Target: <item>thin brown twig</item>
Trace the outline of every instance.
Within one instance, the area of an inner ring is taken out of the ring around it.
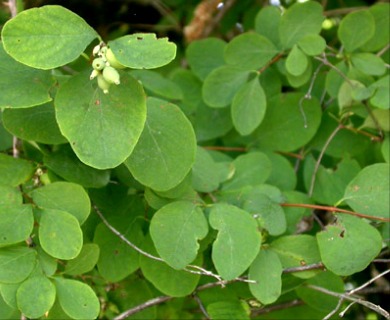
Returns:
[[[299,207],[306,208],[323,210],[333,212],[343,213],[356,216],[358,217],[387,222],[390,222],[390,219],[381,217],[372,216],[343,209],[336,207],[330,206],[326,206],[310,204],[306,204],[286,203],[282,203],[281,206],[290,207]]]
[[[279,304],[270,306],[268,307],[257,309],[252,310],[251,315],[251,317],[255,317],[260,315],[263,314],[269,313],[274,311],[287,309],[289,308],[298,306],[306,304],[301,300],[297,299],[296,299],[294,300]]]
[[[303,266],[293,267],[287,268],[283,270],[283,272],[284,274],[300,272],[308,271],[313,270],[324,270],[326,269],[323,263],[321,262],[317,263]]]
[[[324,11],[323,14],[328,17],[342,15],[348,14],[348,13],[365,9],[367,9],[367,7],[365,6],[360,6],[358,7],[349,7],[336,9]]]

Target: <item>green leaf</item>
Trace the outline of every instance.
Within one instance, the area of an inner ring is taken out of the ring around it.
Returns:
[[[56,295],[55,287],[51,281],[45,276],[35,276],[28,279],[20,285],[17,291],[16,295],[17,303],[18,307],[23,314],[27,317],[32,318],[38,318],[42,316],[51,309],[54,303]]]
[[[205,103],[211,107],[218,108],[226,107],[232,102],[235,95],[243,84],[247,81],[251,72],[243,69],[232,66],[221,66],[210,73],[205,80],[202,89],[202,95]]]
[[[326,46],[326,42],[324,38],[317,34],[309,34],[299,40],[298,45],[303,52],[308,55],[311,56],[319,55],[320,54],[325,50]]]
[[[44,160],[45,165],[67,181],[79,184],[87,188],[100,188],[104,186],[109,182],[110,176],[110,172],[107,170],[98,170],[90,167],[81,162],[75,155],[68,145],[66,145],[52,153],[45,155]]]
[[[215,190],[219,187],[220,181],[220,168],[208,152],[204,148],[198,147],[196,155],[195,162],[192,168],[192,185],[195,190],[199,192],[211,192]]]
[[[287,229],[285,214],[282,207],[277,203],[270,198],[267,194],[259,193],[255,193],[251,196],[247,196],[245,201],[243,205],[243,209],[247,211],[253,215],[257,220],[260,226],[267,230],[269,234],[275,236],[283,234]]]
[[[211,37],[191,42],[188,46],[186,50],[186,56],[189,65],[196,76],[201,80],[205,80],[205,79],[211,71],[223,65],[224,65],[224,50],[226,46],[226,42],[218,38]]]
[[[368,223],[357,217],[346,215],[338,216],[338,222],[334,225],[327,226],[326,230],[316,234],[322,261],[327,269],[338,275],[345,276],[351,275],[365,269],[370,263],[380,252],[382,243],[381,236],[378,230],[373,227]]]
[[[99,257],[100,249],[98,245],[93,243],[87,243],[89,244],[84,244],[79,255],[73,259],[68,261],[65,267],[64,272],[65,274],[72,275],[76,276],[91,271],[95,266],[98,261]]]
[[[34,169],[34,165],[29,161],[22,159],[14,158],[8,155],[0,153],[0,170],[1,184],[10,186],[15,187],[27,181],[32,177]]]
[[[167,99],[178,100],[183,100],[183,94],[180,88],[177,84],[170,80],[164,77],[157,72],[149,70],[135,70],[130,73],[133,77],[140,81],[145,89],[159,96]]]
[[[302,100],[302,95],[298,93],[291,93],[271,98],[268,102],[267,111],[263,121],[254,133],[255,137],[254,143],[261,148],[288,152],[296,150],[310,141],[317,131],[321,121],[321,108],[317,99],[313,98],[309,100],[305,99]],[[304,119],[302,112],[306,115]],[[305,129],[305,119],[307,127]]]
[[[384,62],[381,58],[374,54],[364,52],[366,53],[353,53],[351,56],[351,61],[354,66],[360,71],[366,74],[371,75],[378,76],[383,75],[386,71],[386,67]]]
[[[168,38],[160,38],[158,39],[154,33],[135,33],[135,34],[123,36],[108,42],[108,45],[112,50],[119,63],[127,67],[137,69],[148,69],[157,68],[166,65],[174,59],[176,55],[176,45],[168,40]]]
[[[267,157],[268,157],[272,164],[272,169],[271,173],[266,182],[282,190],[293,190],[297,183],[297,177],[293,167],[290,161],[286,159],[286,157],[274,152],[266,152]]]
[[[37,256],[40,267],[45,275],[49,277],[53,275],[57,270],[57,260],[51,256],[46,253],[42,248],[42,247],[37,245],[36,248],[35,246],[37,252]]]
[[[374,109],[371,114],[367,116],[362,126],[362,128],[368,128],[377,129],[378,127],[382,130],[388,132],[390,131],[390,109]]]
[[[18,188],[2,185],[0,183],[0,205],[21,205],[23,202],[23,198],[22,194]]]
[[[28,277],[33,270],[36,264],[36,251],[27,247],[14,247],[2,248],[0,251],[0,283],[18,283],[22,281]]]
[[[20,63],[11,58],[4,50],[3,43],[0,43],[0,86],[2,89],[2,93],[0,97],[0,107],[10,108],[31,107],[45,103],[51,100],[49,93],[50,88],[53,84],[53,80],[50,72],[34,69]],[[25,94],[27,92],[30,94]]]
[[[67,315],[68,314],[71,318],[76,319],[84,320],[91,319],[95,319],[99,316],[100,306],[99,300],[94,292],[91,287],[86,284],[76,280],[67,279],[59,278],[55,278],[55,284],[56,286],[58,299],[61,306]]]
[[[330,312],[336,308],[339,301],[339,298],[331,296],[327,294],[314,290],[303,285],[297,288],[296,291],[297,295],[306,303],[310,306],[320,311]],[[325,271],[318,274],[314,277],[307,280],[305,284],[317,286],[331,291],[340,293],[344,293],[344,284],[342,279],[329,271]]]
[[[58,144],[65,143],[68,141],[62,136],[55,118],[55,112],[53,103],[50,102],[33,108],[19,109],[5,109],[3,112],[3,122],[6,129],[14,135],[23,140],[30,140],[46,144]],[[25,94],[21,94],[18,96],[26,96]],[[18,86],[22,85],[19,82]]]
[[[240,303],[240,301],[236,301],[221,301],[215,302],[208,304],[206,309],[211,319],[237,320],[235,319],[245,320],[250,319],[249,315],[244,307],[243,303]]]
[[[255,78],[241,86],[233,98],[231,110],[232,118],[235,129],[242,135],[247,135],[251,133],[259,126],[263,119],[265,114],[267,105],[266,96],[257,76]]]
[[[373,36],[362,46],[362,50],[365,51],[374,52],[379,50],[386,46],[388,42],[390,36],[389,23],[389,13],[390,7],[389,3],[377,3],[367,8],[374,18],[375,24],[375,32]]]
[[[299,207],[294,207],[284,206],[283,209],[284,210],[287,224],[287,234],[296,234],[302,231],[302,229],[306,230],[308,227],[310,222],[305,221],[304,217],[311,217],[312,213],[311,209],[307,208]],[[284,203],[304,203],[308,204],[312,203],[312,202],[308,195],[299,191],[292,190],[294,191],[289,191],[283,192],[283,196],[285,199]]]
[[[196,146],[195,134],[189,121],[177,106],[168,102],[154,98],[149,98],[146,124],[138,143],[130,157],[126,160],[125,164],[136,179],[146,186],[158,191],[165,191],[174,187],[180,183],[189,172],[195,160]]]
[[[350,182],[346,188],[343,200],[354,210],[360,213],[369,215],[375,217],[381,217],[388,218],[390,203],[390,190],[389,183],[390,171],[388,163],[378,163],[366,167],[360,171],[354,179]]]
[[[224,57],[227,64],[248,70],[256,70],[264,66],[279,52],[272,42],[265,37],[257,33],[245,33],[235,37],[225,48]]]
[[[212,108],[201,102],[198,106],[196,116],[194,120],[192,121],[198,142],[210,140],[219,137],[223,136],[231,130],[233,126],[231,118],[231,110],[228,108]],[[210,122],[214,124],[211,127]]]
[[[101,276],[107,280],[113,282],[117,282],[123,279],[138,269],[139,265],[138,259],[139,255],[136,251],[123,241],[102,223],[96,227],[93,241],[100,247],[100,253],[97,265],[98,270]],[[130,241],[136,245],[140,245],[142,243],[143,235],[139,224],[129,222],[128,219],[122,218],[117,218],[109,222]]]
[[[264,305],[275,302],[281,294],[282,286],[282,265],[277,254],[270,250],[261,250],[249,269],[248,279],[257,281],[255,284],[250,283],[249,288],[253,295]]]
[[[293,74],[287,72],[286,77],[288,81],[288,82],[293,88],[297,88],[301,87],[307,83],[312,77],[313,73],[312,69],[313,67],[312,61],[310,60],[308,60],[308,65],[307,67],[302,74],[298,76],[292,75]]]
[[[279,34],[283,47],[287,49],[291,48],[307,35],[310,34],[318,34],[321,30],[324,17],[322,13],[322,7],[319,3],[311,1],[301,3],[297,3],[291,6],[282,16],[279,30]]]
[[[375,91],[371,99],[370,98],[370,103],[374,106],[378,108],[384,109],[388,109],[390,108],[390,104],[388,103],[390,99],[390,76],[388,75],[384,77],[383,77],[377,81],[370,85],[370,88]]]
[[[192,293],[195,289],[200,279],[200,275],[190,273],[186,271],[173,269],[164,262],[158,261],[142,255],[140,257],[140,265],[142,272],[146,279],[152,283],[158,290],[167,295],[174,297],[183,297]],[[155,256],[158,256],[150,236],[147,236],[142,245],[143,250]],[[193,262],[197,265],[201,265],[202,262],[201,255]]]
[[[17,290],[21,284],[22,283],[10,284],[1,283],[0,286],[0,299],[3,298],[6,304],[10,307],[17,309],[16,294]]]
[[[82,225],[88,217],[91,209],[90,200],[87,193],[80,185],[68,182],[55,182],[35,190],[31,193],[34,203],[40,207],[50,209],[55,209],[65,211],[73,215],[78,220],[80,225]]]
[[[291,235],[287,236],[281,237],[275,240],[271,243],[270,248],[277,253],[284,268],[296,267],[320,262],[321,260],[320,254],[318,248],[316,238],[310,235]],[[297,272],[292,274],[299,278],[306,279],[314,276],[318,271],[305,271],[303,272]]]
[[[56,258],[67,260],[75,258],[80,253],[83,243],[82,233],[77,219],[71,214],[67,212],[53,209],[40,209],[41,216],[39,230],[39,238],[42,248],[50,255]]]
[[[355,160],[350,159],[347,157],[341,160],[337,165],[336,169],[326,168],[320,164],[316,173],[314,187],[312,193],[312,198],[317,202],[333,206],[343,197],[345,189],[348,184],[356,175],[360,170],[360,164]],[[310,190],[313,179],[314,170],[316,166],[316,162],[312,156],[308,156],[305,160],[304,167],[304,182],[306,190]]]
[[[340,25],[338,31],[338,36],[342,44],[347,52],[352,52],[364,45],[367,41],[371,39],[375,33],[375,21],[373,15],[367,10],[361,10],[359,11],[355,11],[348,14],[341,20]]]
[[[60,87],[55,99],[56,115],[61,132],[69,141],[74,151],[81,161],[90,166],[100,169],[112,168],[123,162],[132,152],[141,134],[146,118],[146,108],[145,97],[142,87],[137,80],[126,74],[121,75],[121,84],[111,86],[109,94],[104,94],[102,90],[96,87],[95,81],[90,81],[86,72],[73,77]]]
[[[223,184],[223,190],[230,190],[239,189],[246,186],[251,185],[256,185],[261,184],[265,182],[269,176],[271,172],[272,165],[265,153],[259,152],[252,152],[238,156],[232,163],[235,170],[232,178]]]
[[[257,229],[257,224],[254,218],[247,212],[229,204],[219,203],[212,206],[209,217],[209,222],[212,228],[218,230],[218,235],[212,246],[212,259],[219,275],[226,280],[231,280],[239,276],[249,267],[256,257],[260,250],[261,236]]]
[[[16,60],[31,67],[42,69],[52,69],[66,64],[76,59],[86,48],[89,43],[94,39],[98,37],[96,31],[92,28],[80,17],[71,11],[63,7],[56,5],[48,5],[23,11],[5,24],[2,30],[2,38],[5,50]]]
[[[286,70],[291,74],[295,76],[299,76],[303,74],[307,68],[308,66],[308,59],[306,55],[301,51],[297,45],[294,45],[292,49],[288,55],[286,61]]]
[[[26,240],[30,235],[33,229],[34,221],[32,209],[31,205],[24,205],[22,204],[18,205],[14,204],[10,205],[0,205],[0,248],[7,245],[15,244],[22,241]]]
[[[278,47],[280,46],[279,28],[281,17],[281,9],[277,6],[264,6],[258,13],[255,18],[255,31],[261,35],[269,39],[272,43]]]
[[[382,152],[383,157],[387,163],[390,163],[390,136],[388,135],[386,135],[382,143],[381,150],[381,154]]]
[[[202,239],[207,235],[208,231],[207,221],[201,209],[194,203],[183,201],[176,201],[163,207],[153,215],[150,226],[150,233],[157,251],[163,260],[170,266],[175,269],[182,269],[196,258],[199,248],[198,240]]]

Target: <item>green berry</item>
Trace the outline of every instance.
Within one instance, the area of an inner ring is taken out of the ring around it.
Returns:
[[[92,65],[93,69],[98,71],[103,70],[106,65],[105,61],[103,60],[105,59],[99,58],[95,58],[92,63]]]
[[[119,63],[114,54],[110,48],[108,48],[106,52],[106,58],[109,65],[117,69],[121,69],[126,68],[125,66],[120,63]]]
[[[109,88],[111,84],[105,80],[105,79],[102,74],[99,74],[97,77],[97,81],[99,88],[103,90],[104,94],[107,94],[109,92]]]
[[[93,69],[93,70],[90,76],[90,80],[92,80],[100,74],[101,73],[97,70]]]
[[[113,83],[117,85],[120,84],[120,76],[117,70],[114,68],[110,66],[106,66],[103,70],[103,76],[105,80],[109,83]]]

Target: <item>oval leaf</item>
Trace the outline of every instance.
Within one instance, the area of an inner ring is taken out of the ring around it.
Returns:
[[[170,266],[178,270],[182,269],[196,258],[199,247],[198,240],[202,239],[207,235],[208,231],[207,221],[203,214],[202,210],[196,205],[190,202],[184,201],[176,201],[163,207],[155,213],[151,221],[150,229],[150,233],[157,251],[161,257]]]
[[[155,34],[151,33],[135,33],[137,34],[128,35],[118,38],[108,43],[119,63],[127,67],[137,69],[148,69],[157,68],[167,64],[175,58],[176,54],[176,45],[173,43],[168,41],[168,38],[163,38],[157,39]]]
[[[36,251],[30,248],[24,247],[14,247],[2,248],[0,251],[0,282],[5,283],[18,283],[22,281],[27,278],[34,268],[36,264]]]
[[[218,230],[218,235],[213,244],[212,251],[212,260],[217,270],[221,277],[227,280],[231,280],[239,276],[249,267],[256,257],[260,249],[261,239],[261,235],[257,229],[257,222],[249,213],[232,205],[220,203],[213,206],[210,212],[209,221],[212,228]]]
[[[338,217],[339,221],[336,225],[328,226],[326,230],[316,234],[322,260],[326,268],[338,275],[345,276],[356,273],[365,269],[369,264],[379,253],[381,249],[382,241],[379,231],[366,222],[356,217],[346,215]]]
[[[80,253],[83,242],[82,233],[77,219],[68,212],[51,209],[44,209],[40,211],[41,215],[39,233],[39,238],[42,248],[50,255],[59,259],[73,259]]]
[[[100,306],[99,300],[94,292],[91,287],[86,284],[79,281],[67,279],[59,278],[55,278],[55,283],[57,291],[58,300],[62,308],[71,318],[76,319],[84,320],[91,319],[95,319],[99,316]]]
[[[84,245],[79,255],[74,259],[68,261],[65,268],[64,273],[71,275],[79,275],[91,271],[97,263],[99,256],[100,250],[98,245],[93,243],[89,243]]]
[[[55,5],[48,5],[23,11],[5,24],[2,30],[2,39],[5,49],[15,60],[32,67],[42,69],[52,69],[66,64],[73,61],[81,54],[92,40],[98,37],[96,31],[92,28],[80,17],[71,11],[61,6]]]
[[[143,184],[157,191],[166,191],[178,185],[185,177],[191,168],[195,160],[196,146],[195,134],[189,121],[177,106],[168,102],[154,98],[149,98],[146,124],[138,143],[130,157],[124,162],[135,178]]]
[[[28,279],[20,285],[16,293],[17,305],[21,312],[26,316],[30,318],[38,318],[42,316],[51,309],[54,303],[56,295],[55,285],[50,281],[47,277],[43,276],[37,276]]]
[[[0,170],[1,184],[7,185],[13,187],[15,187],[25,182],[30,179],[34,171],[34,167],[33,163],[23,159],[19,159],[5,154],[0,153]]]
[[[55,99],[56,115],[61,132],[70,142],[73,149],[81,161],[90,166],[100,169],[116,167],[130,155],[140,136],[146,119],[146,108],[145,97],[142,87],[138,81],[126,74],[121,74],[121,85],[112,85],[108,94],[104,94],[102,90],[96,87],[95,81],[90,81],[88,75],[84,72],[70,79],[60,87]]]

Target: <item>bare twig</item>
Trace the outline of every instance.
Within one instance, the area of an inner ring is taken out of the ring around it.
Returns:
[[[199,307],[199,308],[205,317],[206,320],[207,320],[211,319],[206,310],[201,300],[197,294],[195,292],[192,296],[197,303]]]
[[[352,12],[364,9],[368,9],[366,8],[368,7],[362,6],[358,7],[349,7],[336,9],[325,11],[324,10],[323,14],[328,17],[333,16],[344,15],[349,13]]]
[[[274,311],[287,309],[293,307],[299,306],[304,304],[304,302],[302,300],[296,299],[294,300],[279,304],[270,306],[265,308],[255,309],[251,312],[251,317],[255,317],[259,315],[269,313]]]
[[[388,43],[384,48],[379,51],[376,55],[380,57],[381,56],[388,50],[390,49],[390,43]]]
[[[302,272],[312,270],[325,270],[325,267],[322,262],[320,262],[318,263],[296,267],[292,267],[284,269],[283,272],[285,274],[289,273]]]
[[[326,294],[332,296],[342,299],[357,303],[362,305],[370,309],[383,316],[387,319],[390,319],[390,316],[388,312],[379,306],[372,303],[368,301],[360,299],[361,298],[354,297],[348,294],[335,292],[318,286],[312,285],[307,285],[307,287],[312,289]]]
[[[387,270],[377,275],[371,279],[360,286],[352,290],[348,291],[348,295],[351,295],[358,291],[359,291],[366,287],[377,280],[378,279],[390,272],[390,269]]]

